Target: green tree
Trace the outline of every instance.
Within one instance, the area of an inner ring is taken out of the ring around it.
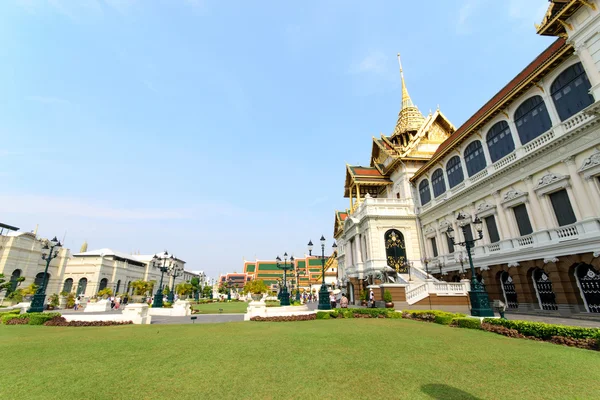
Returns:
[[[208,296],[209,298],[212,291],[212,287],[209,285],[205,285],[203,289],[203,296],[207,298]]]
[[[229,290],[228,286],[226,281],[222,282],[221,281],[218,287],[218,293],[223,294],[227,294]]]
[[[164,285],[166,286],[163,289],[163,295],[168,296],[170,292],[170,289],[168,285]]]
[[[132,281],[131,286],[134,290],[135,295],[141,296],[145,296],[151,289],[154,283],[142,280]]]
[[[176,285],[175,292],[181,297],[189,295],[193,293],[193,287],[191,283],[183,282]]]

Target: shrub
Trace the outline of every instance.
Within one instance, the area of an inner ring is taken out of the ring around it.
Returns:
[[[390,291],[386,289],[384,292],[383,296],[383,300],[388,303],[392,302],[392,296]]]
[[[27,314],[23,314],[7,313],[4,315],[3,315],[1,319],[3,324],[9,325],[12,323],[9,323],[10,321],[18,319],[22,319],[27,318],[28,320]]]
[[[525,336],[519,333],[517,330],[508,328],[501,325],[496,325],[485,322],[485,318],[484,321],[481,325],[481,329],[486,331],[500,334],[508,337],[519,338],[525,338]]]
[[[99,291],[98,291],[97,295],[101,297],[108,296],[106,297],[114,295],[113,294],[113,292],[111,288],[107,287],[103,289]]]
[[[600,328],[588,328],[568,326],[525,321],[500,319],[486,318],[482,322],[492,325],[501,326],[515,330],[525,336],[529,336],[545,340],[549,340],[554,336],[558,336],[579,339],[596,338],[600,336]]]
[[[46,322],[56,317],[60,317],[62,315],[59,313],[28,313],[22,315],[27,315],[29,316],[29,320],[28,324],[31,325],[42,325]]]
[[[455,317],[453,316],[455,315],[435,315],[434,320],[435,323],[443,325],[450,325],[450,324]]]
[[[242,293],[246,293],[259,294],[267,293],[269,289],[265,282],[262,280],[253,280],[251,281],[246,283],[243,289]]]
[[[450,325],[456,327],[472,329],[481,329],[481,323],[480,319],[476,318],[462,317],[457,317],[452,319]]]
[[[316,319],[330,319],[331,317],[329,312],[320,311],[316,313]]]
[[[448,325],[450,324],[453,318],[459,318],[466,317],[466,315],[459,313],[453,313],[437,310],[409,310],[402,312],[402,317],[408,319],[415,319],[424,321],[429,322],[435,322],[439,324]]]

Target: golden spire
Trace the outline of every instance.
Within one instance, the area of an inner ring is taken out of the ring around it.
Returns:
[[[416,106],[413,104],[406,87],[400,56],[398,52],[398,58],[402,89],[402,106],[398,116],[397,123],[392,136],[410,131],[416,131],[424,124],[424,118]]]
[[[81,247],[80,249],[80,253],[84,253],[87,252],[88,246],[87,241],[84,241],[84,242]]]

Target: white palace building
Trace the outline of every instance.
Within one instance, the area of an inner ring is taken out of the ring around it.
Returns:
[[[157,264],[152,262],[154,255],[128,254],[106,249],[87,251],[87,243],[84,243],[79,253],[71,254],[68,248],[58,247],[58,256],[51,261],[48,271],[46,295],[66,291],[90,297],[106,287],[113,289],[113,293],[133,293],[131,282],[139,280],[160,282],[161,272]],[[24,288],[34,282],[39,286],[42,282],[46,263],[42,258],[42,248],[49,240],[37,236],[36,232],[21,232],[15,227],[0,223],[0,273],[4,274],[5,280],[14,282],[15,287],[19,277],[25,278],[19,287]],[[175,258],[177,276],[174,278],[165,273],[163,284],[171,286],[188,281],[197,276],[202,285],[206,285],[206,277],[203,272],[197,273],[185,271],[185,261]],[[164,253],[155,253],[160,260]]]
[[[461,126],[456,129],[439,110],[425,118],[412,103],[402,77],[402,106],[395,129],[391,135],[373,139],[370,164],[366,167],[347,165],[344,197],[350,198],[350,209],[335,214],[334,235],[338,241],[339,278],[348,286],[352,301],[356,301],[360,291],[375,287],[378,297],[388,288],[397,302],[411,304],[466,305],[470,274],[464,246],[453,246],[446,233],[451,227],[456,234],[456,242],[479,237],[472,224],[477,217],[483,222],[482,239],[477,241],[472,252],[477,279],[484,283],[491,300],[503,300],[512,312],[587,316],[600,312],[600,113],[600,5],[598,0],[553,0],[536,33],[556,37],[556,41],[540,54]],[[465,235],[457,220],[459,216],[464,225]]]

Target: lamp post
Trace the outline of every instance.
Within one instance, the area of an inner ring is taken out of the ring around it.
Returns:
[[[227,299],[229,302],[231,299],[231,294],[232,282],[231,278],[230,278],[226,280],[228,292]]]
[[[167,297],[168,302],[173,303],[175,292],[174,294],[175,288],[175,281],[177,277],[181,276],[181,271],[177,269],[176,258],[173,257],[173,262],[171,267],[169,271],[169,275],[173,278],[171,289]]]
[[[211,300],[214,298],[213,291],[214,293],[214,278],[211,278],[210,282],[211,284],[210,286],[211,288],[209,296]]]
[[[42,259],[46,261],[46,264],[41,284],[34,295],[28,312],[43,312],[46,293],[47,277],[49,265],[52,259],[56,258],[58,255],[58,250],[55,251],[55,248],[62,246],[55,236],[53,239],[48,242],[46,242],[42,248]],[[44,251],[49,250],[47,253]]]
[[[156,292],[154,296],[154,300],[152,306],[154,308],[163,308],[163,281],[164,273],[168,272],[174,263],[174,256],[172,255],[169,256],[168,252],[165,250],[164,254],[160,258],[154,255],[152,259],[153,266],[158,266],[161,272],[161,276],[160,283]],[[162,258],[162,266],[159,264]]]
[[[426,256],[424,257],[423,257],[421,261],[425,264],[426,269],[427,279],[429,279],[430,278],[429,274],[428,265],[431,260],[431,259]]]
[[[294,270],[295,272],[297,286],[295,299],[298,303],[300,300],[300,278],[301,274],[303,277],[305,274],[305,272],[298,269],[298,266],[297,263]]]
[[[324,250],[326,241],[323,234],[320,239],[321,246],[322,252],[321,256],[322,270],[322,282],[321,287],[319,291],[319,299],[318,310],[331,310],[331,304],[329,300],[329,294],[325,280],[325,259]],[[312,255],[312,251],[313,245],[311,240],[308,244],[309,255]],[[334,242],[334,248],[338,247]]]
[[[285,263],[281,264],[281,259],[278,255],[276,258],[277,264],[277,268],[284,270],[284,275],[282,284],[280,292],[280,306],[290,306],[289,293],[287,287],[287,271],[294,268],[294,259],[293,255],[290,259],[290,264],[288,267],[287,258],[288,257],[287,252],[284,255],[284,262]]]
[[[466,230],[467,230],[469,224],[465,221],[465,217],[460,213],[456,220],[463,232],[463,237],[465,237],[465,241],[459,243],[455,242],[455,233],[453,228],[449,227],[446,233],[454,245],[465,246],[471,271],[471,289],[469,292],[469,296],[471,304],[471,313],[473,316],[484,317],[493,317],[494,313],[489,304],[489,298],[487,293],[481,283],[477,281],[474,269],[471,252],[475,242],[483,238],[482,227],[482,222],[477,216],[473,222],[473,223],[478,233],[478,239],[467,240]]]

